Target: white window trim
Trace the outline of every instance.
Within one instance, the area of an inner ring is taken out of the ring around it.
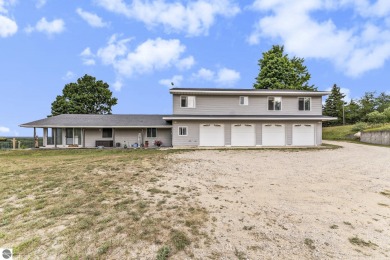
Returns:
[[[239,96],[239,105],[242,106],[248,106],[249,104],[249,97],[247,96]],[[241,101],[241,98],[244,98],[244,102],[242,105]]]
[[[298,111],[311,111],[312,105],[312,98],[310,97],[298,97]],[[305,109],[305,104],[305,100],[304,103],[303,107],[304,109],[302,110],[300,110],[299,107],[299,100],[300,98],[307,99],[305,98],[309,98],[310,102],[310,109],[308,110]]]
[[[282,111],[283,109],[283,98],[280,96],[268,96],[267,99],[267,110],[270,111]],[[276,110],[275,107],[275,102],[274,105],[274,109],[272,110],[269,109],[269,99],[272,98],[280,98],[280,110]]]
[[[188,127],[186,126],[178,126],[178,136],[188,136]],[[185,135],[181,135],[180,132],[180,128],[185,128],[186,130],[186,134]]]
[[[186,95],[181,95],[180,98],[179,103],[180,101],[180,107],[183,108],[196,108],[196,96]],[[186,97],[187,101],[187,106],[185,107],[186,106],[182,106],[182,97]],[[193,106],[191,107],[188,106],[189,104],[188,98],[191,97],[193,98]]]

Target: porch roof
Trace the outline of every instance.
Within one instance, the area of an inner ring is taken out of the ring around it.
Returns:
[[[22,124],[21,123],[20,127],[34,128],[32,127],[41,128],[64,128],[69,127],[92,128],[124,128],[145,127],[166,128],[170,128],[172,127],[171,123],[162,118],[169,115],[135,114],[137,115],[131,114],[101,115],[89,114],[64,114],[56,116],[50,117]]]

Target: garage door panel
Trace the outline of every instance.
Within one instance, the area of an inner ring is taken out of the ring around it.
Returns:
[[[200,132],[199,145],[202,146],[224,146],[224,125],[220,124],[201,124],[200,127]]]
[[[231,145],[234,146],[254,146],[255,144],[255,128],[254,124],[233,124],[232,126],[231,139]]]
[[[265,146],[283,146],[286,144],[285,135],[285,125],[283,124],[263,124],[262,129],[262,145]]]
[[[296,146],[311,146],[315,145],[315,128],[313,124],[294,124],[293,127],[293,145]]]

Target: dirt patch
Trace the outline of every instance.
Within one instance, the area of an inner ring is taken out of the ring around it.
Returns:
[[[214,242],[207,247],[194,248],[193,252],[198,258],[233,259],[239,257],[253,259],[294,259],[311,258],[315,259],[334,258],[385,258],[390,256],[390,246],[388,242],[390,235],[390,213],[389,209],[390,199],[387,195],[390,187],[390,173],[389,168],[390,150],[385,148],[345,143],[341,143],[345,148],[333,150],[269,151],[265,150],[223,151],[212,150],[178,154],[170,156],[175,162],[170,177],[164,185],[169,191],[174,186],[197,188],[198,199],[210,214],[210,220],[206,228]],[[367,242],[376,246],[366,246]],[[370,241],[359,243],[355,241]]]

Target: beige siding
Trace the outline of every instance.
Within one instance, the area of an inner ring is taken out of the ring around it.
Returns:
[[[96,147],[96,140],[114,140],[111,138],[102,138],[102,132],[98,129],[85,129],[85,147]]]
[[[159,140],[162,141],[162,146],[172,146],[172,129],[170,128],[160,128],[162,129],[157,129],[157,137],[155,138],[150,138],[146,137],[146,128],[145,130],[144,137],[144,141],[149,141],[149,146],[152,147],[154,146],[154,142],[155,140]]]
[[[173,124],[172,133],[172,145],[175,146],[198,146],[199,144],[199,123],[197,122],[186,121],[176,122],[174,120]],[[179,136],[178,133],[178,128],[180,127],[187,127],[187,136]]]
[[[268,98],[265,96],[249,96],[249,105],[245,106],[239,105],[239,96],[196,96],[196,108],[180,108],[180,95],[173,95],[173,114],[182,115],[190,114],[195,115],[322,115],[322,97],[311,97],[311,111],[298,111],[298,97],[282,97],[282,111],[268,111]]]
[[[144,132],[147,130],[139,129],[115,129],[115,143],[120,143],[120,147],[124,147],[124,144],[126,144],[129,148],[132,144],[137,143],[138,143],[138,135],[140,132],[142,137],[142,132]]]

